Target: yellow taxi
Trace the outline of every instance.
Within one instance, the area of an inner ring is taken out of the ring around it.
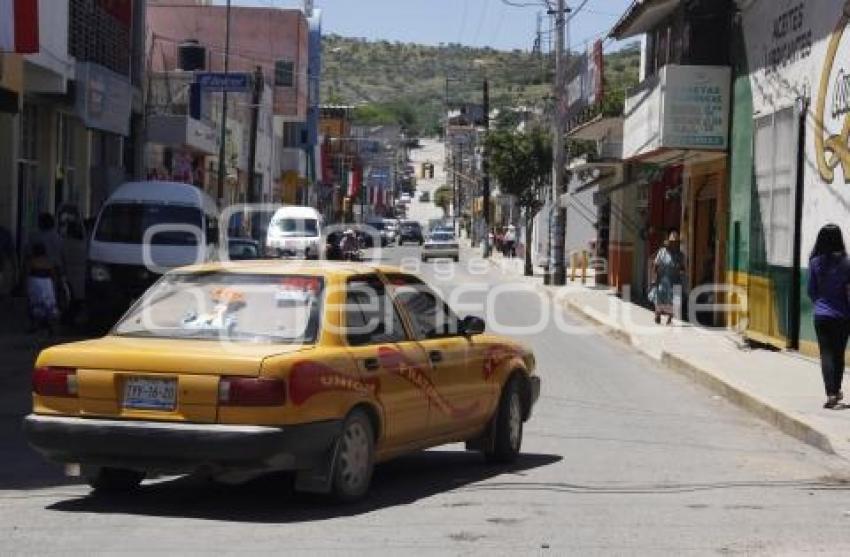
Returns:
[[[24,429],[30,445],[50,459],[80,470],[94,489],[106,492],[133,490],[148,476],[201,472],[227,477],[283,470],[295,471],[295,489],[332,494],[343,500],[355,500],[367,493],[375,463],[428,447],[461,441],[496,462],[510,462],[520,453],[524,421],[528,420],[541,388],[532,352],[514,341],[484,333],[484,321],[474,316],[459,319],[442,299],[418,277],[395,268],[352,263],[255,261],[186,267],[169,273],[149,289],[104,338],[55,346],[40,352],[33,373],[33,412],[25,418]]]

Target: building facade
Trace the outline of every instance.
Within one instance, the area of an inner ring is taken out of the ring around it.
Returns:
[[[230,18],[230,51],[228,69],[230,73],[253,74],[259,68],[270,91],[271,120],[268,124],[269,145],[264,147],[266,119],[260,115],[257,164],[268,167],[268,177],[260,175],[261,183],[247,184],[249,118],[238,117],[239,107],[252,104],[236,99],[228,104],[228,111],[234,110],[234,118],[228,117],[227,126],[232,145],[227,147],[225,202],[239,202],[247,199],[246,192],[249,187],[263,193],[253,199],[275,202],[295,202],[303,204],[309,202],[308,181],[315,174],[315,146],[310,144],[308,129],[308,110],[310,106],[310,26],[303,10],[293,9],[232,7]],[[179,67],[180,45],[188,40],[195,41],[207,51],[204,67],[207,72],[223,72],[227,23],[226,6],[199,2],[195,4],[179,1],[161,0],[149,4],[147,16],[151,72],[155,73],[173,71]],[[222,93],[215,93],[209,103],[213,127],[219,126]],[[218,180],[218,162],[216,157],[206,156],[207,182]]]
[[[140,175],[141,131],[141,84],[143,65],[139,52],[143,43],[145,2],[128,0],[72,0],[65,2],[37,0],[38,47],[34,53],[23,55],[3,54],[0,75],[0,196],[0,224],[9,230],[19,250],[23,250],[41,212],[55,213],[63,207],[87,217],[94,215],[111,191],[125,180]]]
[[[823,0],[818,2],[749,0],[736,2],[740,14],[734,39],[734,86],[729,247],[726,262],[730,280],[747,293],[748,311],[740,313],[748,338],[786,348],[798,348],[807,353],[816,353],[817,348],[812,319],[812,308],[806,294],[808,261],[818,230],[826,223],[836,223],[847,233],[850,220],[850,151],[847,146],[850,123],[850,7],[845,0]]]
[[[733,6],[729,0],[682,2],[647,0],[634,3],[615,26],[610,36],[621,40],[642,36],[641,83],[626,97],[623,130],[623,157],[628,185],[612,196],[612,203],[625,212],[618,225],[611,228],[610,255],[613,260],[612,275],[622,288],[628,288],[633,299],[644,301],[651,281],[652,258],[662,244],[669,229],[679,229],[687,263],[685,289],[690,290],[724,283],[728,222],[729,174],[729,132],[731,120],[731,76],[729,38],[732,32]],[[697,317],[706,324],[722,324],[725,315],[712,313]]]

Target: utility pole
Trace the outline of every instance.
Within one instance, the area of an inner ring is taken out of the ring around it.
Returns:
[[[264,79],[262,67],[257,66],[254,73],[252,99],[251,112],[251,130],[250,128],[248,187],[246,199],[248,203],[256,203],[258,199],[255,185],[256,177],[256,154],[258,139],[258,127],[261,97],[264,86]]]
[[[223,100],[221,117],[220,138],[217,185],[217,197],[220,205],[224,205],[224,188],[225,172],[226,142],[228,97],[228,93],[225,87],[223,94]],[[224,67],[224,74],[229,75],[230,28],[231,16],[231,0],[227,0],[226,9],[225,38]]]
[[[458,182],[459,178],[459,165],[462,164],[463,150],[463,144],[453,144],[453,173],[452,196],[452,216],[453,228],[457,234],[457,221],[458,199],[458,194],[459,186]],[[460,152],[459,156],[456,155],[454,147],[457,147]]]
[[[489,258],[491,247],[489,241],[489,235],[491,218],[490,211],[490,194],[489,154],[487,144],[490,126],[490,120],[489,116],[490,110],[489,81],[485,79],[483,85],[483,105],[484,133],[482,153],[482,182],[483,216],[485,227],[483,238],[483,254],[485,258]]]
[[[564,179],[566,156],[564,141],[565,125],[567,114],[567,93],[565,89],[565,63],[564,56],[566,15],[569,11],[564,0],[557,0],[557,9],[554,14],[556,25],[556,39],[555,60],[556,66],[554,90],[555,108],[553,131],[553,162],[552,198],[555,205],[556,217],[552,231],[550,273],[549,284],[559,286],[566,284],[565,251],[566,208],[560,207],[560,198],[564,190]]]

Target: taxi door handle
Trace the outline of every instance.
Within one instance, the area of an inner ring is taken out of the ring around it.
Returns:
[[[379,370],[380,366],[379,360],[376,358],[368,358],[363,360],[363,364],[364,368],[368,371],[375,371]]]
[[[437,350],[433,350],[428,353],[429,360],[433,363],[437,363],[442,361],[443,359],[443,355],[441,351]]]

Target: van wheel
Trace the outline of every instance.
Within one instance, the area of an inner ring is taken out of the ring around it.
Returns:
[[[342,502],[353,502],[363,497],[368,491],[371,481],[374,465],[374,453],[375,435],[371,422],[364,412],[360,410],[354,410],[348,417],[344,423],[335,454],[335,459],[333,469],[333,483],[332,490],[335,497]]]
[[[104,467],[93,469],[86,477],[87,483],[98,493],[124,493],[132,491],[139,487],[145,476],[143,472],[125,469]]]
[[[509,463],[514,462],[520,453],[523,433],[523,406],[519,382],[515,376],[506,385],[502,393],[496,418],[493,424],[494,428],[492,448],[485,453],[488,462],[499,463]]]

